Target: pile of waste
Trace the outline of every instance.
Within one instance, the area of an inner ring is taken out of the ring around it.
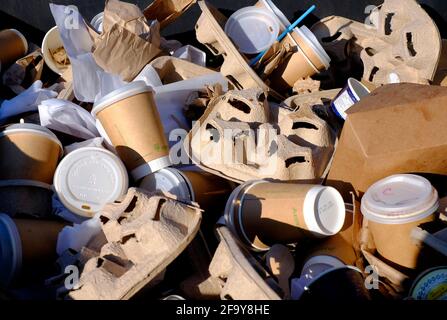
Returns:
[[[368,25],[342,17],[329,16],[310,27],[305,26],[307,16],[315,10],[313,5],[292,23],[271,0],[261,0],[228,16],[205,0],[155,0],[144,10],[125,1],[107,0],[103,11],[87,22],[79,12],[63,5],[49,4],[56,25],[48,31],[40,47],[13,28],[0,31],[1,94],[0,117],[0,299],[84,299],[245,300],[361,301],[372,300],[447,300],[447,127],[447,48],[433,20],[415,0],[388,0],[371,12]],[[194,6],[202,11],[194,29],[199,46],[162,37],[160,31]]]

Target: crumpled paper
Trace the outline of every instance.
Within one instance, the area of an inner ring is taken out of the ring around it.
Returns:
[[[101,136],[96,128],[95,121],[92,115],[86,110],[70,101],[58,99],[50,99],[48,100],[42,101],[38,107],[40,120],[42,126],[80,138],[85,139],[90,139]]]
[[[196,2],[196,0],[155,0],[144,10],[144,14],[147,19],[152,20],[157,20],[160,22],[161,28],[163,28],[178,18]]]

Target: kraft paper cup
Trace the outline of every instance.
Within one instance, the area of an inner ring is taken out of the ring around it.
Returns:
[[[19,215],[34,216],[32,217],[43,218],[48,217],[52,215],[52,198],[53,192],[50,185],[41,182],[29,180],[0,180],[0,207],[0,211],[13,217]]]
[[[121,88],[112,92],[101,99],[92,110],[92,114],[98,119],[127,168],[136,181],[152,173],[171,165],[169,158],[169,147],[154,99],[152,90],[142,81],[137,81],[128,84]]]
[[[51,184],[59,159],[63,153],[63,148],[61,143],[51,131],[39,125],[22,123],[9,126],[4,130],[0,132],[0,180],[32,180],[42,182],[47,184]]]
[[[391,176],[377,182],[370,187],[362,198],[361,205],[361,210],[363,215],[368,221],[368,226],[373,238],[377,250],[382,257],[403,267],[413,269],[417,267],[418,259],[421,249],[415,244],[411,238],[411,231],[418,226],[436,219],[435,214],[439,206],[438,193],[426,178],[415,175],[401,174]]]
[[[119,158],[109,151],[102,148],[94,147],[84,147],[71,152],[63,159],[57,168],[54,180],[54,187],[58,197],[64,206],[72,212],[80,216],[91,218],[107,204],[112,203],[126,194],[128,189],[128,176],[124,165]]]
[[[352,245],[347,242],[340,234],[335,235],[325,239],[320,243],[312,247],[311,252],[308,257],[320,256],[321,255],[330,256],[338,259],[347,265],[355,265],[357,258],[355,251]]]
[[[255,7],[263,8],[266,9],[272,13],[277,20],[280,26],[280,34],[288,27],[292,24],[290,22],[281,10],[276,6],[272,0],[259,0],[255,5]]]
[[[271,47],[278,37],[279,31],[279,24],[276,18],[267,10],[254,7],[246,7],[237,11],[232,15],[228,19],[225,26],[225,32],[238,48],[239,51],[245,54],[257,54]]]
[[[296,242],[305,237],[314,237],[319,238],[337,234],[343,226],[345,217],[345,206],[342,198],[338,191],[331,187],[326,187],[318,185],[313,185],[278,183],[273,183],[265,181],[256,181],[247,183],[235,189],[230,197],[225,210],[226,221],[232,231],[247,245],[258,251],[267,251],[271,245],[278,243],[287,244]]]
[[[26,219],[11,219],[8,215],[0,213],[0,287],[7,287],[13,283],[22,270],[27,269],[32,271],[33,266],[40,266],[44,264],[54,263],[57,257],[56,250],[57,239],[60,232],[67,224],[55,221],[30,220]]]
[[[0,31],[0,67],[1,65],[5,66],[12,63],[25,56],[28,51],[28,44],[26,39],[22,33],[15,29],[6,29]]]
[[[418,277],[414,282],[410,290],[409,295],[410,298],[416,300],[447,300],[447,266],[441,266],[427,270],[420,275]]]
[[[331,103],[331,107],[335,114],[341,119],[346,120],[347,116],[346,111],[359,101],[370,93],[370,90],[360,82],[353,78],[349,78],[347,84],[334,99]]]
[[[42,53],[46,64],[51,70],[57,74],[62,75],[65,70],[66,70],[67,66],[63,66],[59,64],[55,61],[51,52],[59,48],[64,47],[57,25],[48,31],[45,36],[42,42]]]

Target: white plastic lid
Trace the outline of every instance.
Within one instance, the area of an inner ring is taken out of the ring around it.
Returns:
[[[327,70],[330,66],[331,59],[322,46],[311,30],[310,30],[305,26],[303,26],[299,28],[295,28],[294,31],[295,32],[300,35],[300,37],[304,39],[305,42],[309,45],[318,56],[323,64],[324,64]]]
[[[417,175],[405,174],[399,174],[390,176],[375,183],[367,190],[361,201],[361,210],[365,218],[377,223],[388,224],[403,224],[417,221],[425,218],[436,212],[439,206],[438,197],[438,193],[427,179]]]
[[[0,213],[0,287],[7,287],[14,279],[21,267],[22,261],[22,252],[20,236],[13,220],[7,214]]]
[[[310,189],[305,198],[303,207],[304,219],[306,224],[310,231],[314,232],[318,236],[328,236],[337,234],[342,228],[344,224],[346,212],[345,204],[341,195],[334,187],[316,186]]]
[[[28,49],[29,49],[27,40],[26,39],[24,35],[19,31],[15,29],[8,29],[11,31],[17,34],[21,39],[24,45],[25,49],[25,54],[28,53]]]
[[[44,136],[50,139],[59,145],[61,151],[60,154],[61,156],[63,152],[63,148],[62,144],[55,134],[45,127],[36,124],[28,123],[20,123],[14,124],[9,126],[4,130],[0,132],[0,137],[6,136],[11,134],[26,133],[30,133]]]
[[[191,185],[187,178],[178,170],[173,168],[166,168],[158,171],[145,177],[140,184],[140,188],[150,191],[154,191],[159,190],[164,192],[168,192],[176,196],[181,200],[194,201],[194,197]]]
[[[55,173],[54,182],[55,190],[61,202],[72,212],[84,217],[91,217],[103,208],[105,204],[112,203],[127,192],[128,186],[128,176],[124,165],[119,158],[109,151],[102,148],[94,147],[84,147],[71,152],[61,161]]]
[[[132,96],[145,92],[153,92],[152,88],[146,85],[145,81],[135,81],[129,83],[118,89],[106,95],[97,101],[94,106],[91,112],[94,117],[101,111],[111,105],[117,102],[125,99]]]
[[[93,27],[100,33],[102,33],[103,29],[103,26],[104,12],[101,12],[96,15],[96,16],[92,18],[91,22],[90,22]]]
[[[254,7],[245,7],[235,12],[228,20],[225,26],[225,32],[234,42],[242,53],[249,54],[256,54],[271,47],[278,37],[279,31],[279,22],[268,10]]]
[[[280,26],[284,29],[285,29],[291,25],[290,21],[287,18],[281,10],[270,0],[260,0],[266,8],[267,8],[273,12],[278,19],[279,21]]]

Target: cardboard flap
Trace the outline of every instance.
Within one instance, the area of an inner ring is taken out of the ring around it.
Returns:
[[[196,0],[155,0],[144,10],[144,14],[147,19],[152,20],[157,20],[160,22],[161,28],[163,28],[178,18],[194,4],[196,3]]]

